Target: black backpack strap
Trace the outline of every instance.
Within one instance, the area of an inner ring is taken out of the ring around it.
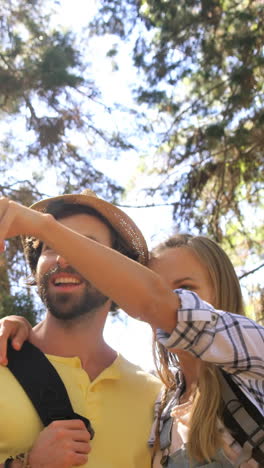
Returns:
[[[43,353],[36,347],[27,341],[23,345],[20,351],[15,351],[9,342],[8,347],[8,367],[25,391],[30,399],[45,426],[49,425],[52,421],[59,420],[81,419],[85,424],[87,429],[90,433],[92,439],[94,435],[94,431],[88,419],[74,412],[64,384],[54,367]]]
[[[241,446],[250,446],[252,451],[252,457],[262,466],[264,466],[264,417],[252,402],[247,397],[233,380],[230,375],[222,370],[220,370],[219,375],[222,388],[222,398],[224,403],[223,414],[223,419],[225,426],[229,429]]]

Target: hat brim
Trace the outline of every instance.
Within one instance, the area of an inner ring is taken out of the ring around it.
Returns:
[[[101,199],[95,195],[77,194],[64,194],[66,195],[57,196],[42,200],[32,205],[30,208],[44,213],[48,213],[50,204],[57,201],[62,200],[67,203],[87,206],[93,208],[106,218],[115,231],[121,236],[132,251],[137,256],[138,260],[141,264],[146,265],[148,261],[148,250],[146,242],[143,235],[138,227],[128,215],[116,206]]]

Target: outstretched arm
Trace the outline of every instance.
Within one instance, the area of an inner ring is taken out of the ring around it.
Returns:
[[[179,303],[179,299],[168,287],[161,277],[154,272],[114,250],[75,232],[68,228],[48,214],[43,214],[25,207],[5,198],[0,198],[0,239],[7,238],[18,235],[29,235],[38,238],[51,248],[57,253],[63,256],[83,277],[87,279],[98,289],[114,301],[132,317],[139,317],[150,324],[155,328],[159,327],[169,332],[175,327]],[[75,245],[74,250],[71,245]]]

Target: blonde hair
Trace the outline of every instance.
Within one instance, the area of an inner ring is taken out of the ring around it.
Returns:
[[[242,295],[239,282],[233,266],[228,256],[218,244],[204,236],[194,236],[187,234],[176,234],[155,248],[151,254],[151,258],[157,258],[165,249],[181,247],[187,248],[195,253],[208,271],[211,279],[215,300],[212,305],[216,308],[243,315],[244,311]],[[210,461],[222,444],[222,436],[217,423],[221,417],[221,391],[217,368],[212,364],[203,362],[202,364],[191,412],[191,424],[188,439],[188,451],[191,458],[200,461],[205,460]],[[177,357],[154,339],[153,344],[154,359],[158,373],[162,381],[168,389],[175,390],[176,386],[174,376],[170,370],[171,366],[177,365]]]

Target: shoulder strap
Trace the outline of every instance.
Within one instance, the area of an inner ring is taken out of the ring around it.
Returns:
[[[63,382],[54,367],[46,357],[37,347],[26,341],[23,345],[20,351],[15,351],[9,342],[8,347],[8,367],[25,391],[32,402],[42,421],[45,427],[55,420],[76,419],[81,419],[85,424],[93,439],[94,433],[90,421],[86,418],[74,412],[66,389]]]
[[[224,424],[228,427],[235,438],[243,448],[244,445],[251,446],[252,456],[261,466],[264,466],[264,417],[252,402],[247,397],[237,384],[232,380],[231,376],[222,370],[220,370],[219,375],[222,388],[222,398],[224,402],[223,416]]]

